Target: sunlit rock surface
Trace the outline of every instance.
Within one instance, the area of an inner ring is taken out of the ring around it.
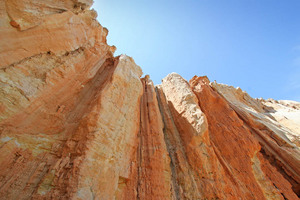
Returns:
[[[299,199],[300,167],[299,137],[300,131],[300,106],[299,102],[254,99],[241,89],[210,81],[207,77],[194,77],[188,82],[176,73],[169,74],[160,85],[155,86],[148,75],[141,79],[142,71],[132,58],[125,55],[114,57],[115,47],[107,45],[106,38],[108,31],[96,21],[97,12],[90,10],[92,0],[44,0],[6,0],[0,2],[0,117],[0,199],[124,199],[128,200],[141,199],[250,199],[287,199],[294,200]]]

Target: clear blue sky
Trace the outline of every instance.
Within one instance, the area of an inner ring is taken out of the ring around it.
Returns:
[[[109,29],[108,43],[117,47],[115,55],[126,54],[134,58],[137,64],[142,67],[144,74],[149,74],[155,84],[159,84],[166,75],[172,72],[177,72],[188,80],[195,75],[207,75],[211,81],[216,80],[217,82],[240,87],[248,92],[252,97],[258,97],[280,99],[287,99],[300,101],[300,0],[173,0],[95,0],[94,7],[98,13],[98,19],[101,24]]]

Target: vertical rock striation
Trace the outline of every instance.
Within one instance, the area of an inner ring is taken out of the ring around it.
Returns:
[[[149,76],[146,76],[142,81],[144,88],[144,93],[141,102],[141,118],[138,149],[138,164],[137,199],[153,199],[154,197],[158,199],[173,199],[174,192],[172,186],[171,175],[170,160],[164,139],[163,128],[163,124],[153,83],[149,80]]]
[[[1,22],[0,36],[7,39],[1,40],[0,51],[1,62],[0,77],[0,108],[1,112],[0,121],[0,171],[0,189],[1,199],[112,199],[120,190],[119,181],[128,177],[132,158],[135,154],[135,145],[139,128],[140,99],[142,94],[142,86],[140,79],[142,72],[132,59],[126,56],[113,57],[114,47],[107,46],[106,41],[107,30],[96,21],[96,12],[88,9],[91,5],[91,1],[73,1],[2,1],[0,6]]]
[[[165,125],[165,135],[166,141],[172,162],[173,174],[173,183],[176,187],[176,194],[177,199],[207,199],[220,198],[224,197],[218,192],[222,190],[229,192],[230,188],[226,184],[227,179],[223,176],[224,172],[213,151],[209,136],[207,119],[198,104],[198,100],[186,81],[178,74],[173,73],[169,75],[163,80],[162,85],[157,87],[157,91],[159,98],[160,106]],[[214,187],[216,183],[219,187]]]
[[[227,86],[214,83],[213,87],[228,100],[230,106],[244,122],[244,123],[259,142],[261,146],[260,151],[269,162],[273,164],[282,175],[290,182],[295,193],[299,195],[300,193],[300,187],[299,185],[300,181],[299,177],[300,173],[300,153],[299,148],[294,145],[298,143],[296,133],[294,133],[286,127],[279,123],[267,112],[265,112],[265,106],[260,101],[252,99],[247,93],[241,91],[241,89],[236,89]],[[295,144],[290,141],[287,136],[293,137]]]
[[[297,199],[297,197],[293,191],[291,185],[284,177],[284,172],[275,170],[277,166],[269,159],[264,157],[263,153],[265,145],[266,145],[261,137],[257,135],[253,128],[246,123],[245,123],[238,110],[218,93],[209,86],[209,82],[207,78],[195,77],[190,82],[191,86],[198,97],[200,106],[202,108],[208,119],[211,139],[215,147],[215,151],[220,153],[220,157],[223,161],[223,165],[227,167],[228,171],[228,175],[234,177],[236,187],[241,192],[238,196],[243,196],[247,199],[278,199],[282,198],[293,199]],[[299,162],[298,158],[299,154],[298,149],[294,146],[290,146],[290,151],[295,153],[291,156],[294,163],[289,163],[293,166],[299,166]],[[285,151],[285,147],[277,146],[275,147],[277,151]],[[274,159],[279,162],[282,158],[277,155]],[[266,136],[263,138],[269,141],[273,138]],[[251,117],[248,121],[253,121]],[[298,177],[295,173],[293,177]]]
[[[1,178],[1,194],[5,199],[27,199],[30,195],[34,198],[89,199],[96,198],[105,199],[110,199],[114,197],[118,186],[119,179],[128,177],[130,165],[134,150],[139,124],[139,103],[142,92],[142,85],[139,79],[141,72],[140,68],[134,64],[133,60],[125,56],[121,56],[105,63],[103,70],[98,71],[93,79],[85,85],[76,98],[75,106],[69,111],[67,110],[72,102],[69,98],[64,103],[49,108],[41,107],[36,110],[28,110],[29,114],[23,113],[5,123],[1,124],[2,129],[1,138]],[[55,111],[57,121],[50,116],[51,108]],[[16,179],[20,186],[14,187]],[[52,106],[50,102],[43,105]],[[14,125],[7,124],[12,121]]]
[[[254,99],[240,89],[210,81],[205,77],[194,77],[188,82],[175,72],[162,79],[162,84],[155,87],[149,76],[142,77],[142,69],[129,57],[124,55],[113,57],[115,47],[107,45],[106,38],[108,31],[97,22],[95,11],[89,9],[92,4],[92,0],[65,0],[61,1],[47,0],[6,0],[0,2],[0,106],[0,199],[101,199],[105,200],[116,199],[192,199],[237,199],[283,199],[296,200],[300,197],[299,106],[298,102]]]

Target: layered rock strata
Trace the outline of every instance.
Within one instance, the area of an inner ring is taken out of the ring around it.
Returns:
[[[95,11],[89,9],[92,4],[90,0],[39,1],[35,0],[7,0],[0,3],[0,105],[0,199],[190,199],[287,199],[294,200],[299,199],[300,167],[299,134],[300,104],[296,102],[254,99],[240,89],[210,81],[205,77],[194,77],[188,82],[175,72],[162,79],[162,84],[155,87],[149,76],[142,77],[142,69],[129,57],[124,55],[113,57],[114,48],[106,44],[106,38],[108,31],[97,22]]]

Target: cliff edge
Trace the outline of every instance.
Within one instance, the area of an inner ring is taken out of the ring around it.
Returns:
[[[0,2],[0,181],[0,199],[122,199],[126,200],[141,199],[230,199],[234,200],[245,199],[282,199],[297,200],[300,194],[300,102],[254,99],[241,89],[209,81],[208,77],[194,77],[188,82],[178,74],[172,73],[163,79],[160,85],[155,86],[148,75],[142,78],[143,72],[130,56],[123,55],[114,57],[115,47],[107,45],[106,38],[108,31],[96,21],[97,13],[90,9],[92,0],[44,0],[6,0]]]

